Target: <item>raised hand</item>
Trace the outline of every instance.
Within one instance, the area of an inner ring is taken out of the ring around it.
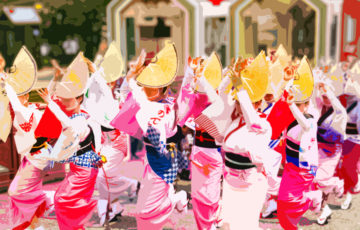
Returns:
[[[44,101],[47,105],[51,100],[48,90],[45,88],[46,89],[41,89],[37,90],[37,91],[40,96]]]
[[[286,99],[286,100],[288,104],[289,105],[293,104],[295,99],[295,93],[293,89],[291,87],[288,91],[288,95]]]
[[[55,59],[53,59],[50,61],[53,66],[55,70],[54,81],[60,81],[62,77],[64,74],[63,70],[61,68],[58,63]]]
[[[138,76],[142,71],[145,67],[144,65],[146,57],[146,53],[145,50],[142,50],[139,56],[135,62],[130,62],[130,69],[126,76],[126,79],[129,80]]]

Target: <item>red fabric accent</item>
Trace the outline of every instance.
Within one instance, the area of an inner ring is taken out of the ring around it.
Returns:
[[[35,131],[35,137],[45,137],[53,139],[57,139],[60,135],[62,130],[62,126],[61,123],[56,117],[51,110],[47,107],[46,108],[42,117]],[[55,103],[57,103],[67,116],[72,116],[73,112],[66,111],[64,107],[58,100],[54,100]]]
[[[350,96],[343,94],[345,95],[341,95],[339,98],[340,101],[342,105],[346,108],[347,108],[347,98]]]
[[[216,6],[216,5],[220,5],[220,3],[224,0],[208,0],[213,3],[212,4]]]
[[[356,185],[358,182],[357,162],[359,161],[360,157],[360,145],[354,143],[350,141],[346,140],[343,144],[343,153],[342,158],[340,161],[340,166],[338,170],[338,174],[340,178],[340,179],[344,179],[344,190],[345,194],[347,192],[354,193],[353,190]]]
[[[286,96],[287,98],[288,93],[285,91],[283,95],[279,101],[275,103],[273,108],[267,118],[267,120],[270,124],[272,128],[272,135],[271,139],[273,140],[279,138],[281,134],[295,119],[286,101]]]
[[[14,121],[15,114],[13,109],[11,105],[11,103],[9,103],[9,108],[12,121]]]
[[[26,222],[22,224],[17,226],[18,227],[13,228],[13,230],[23,230],[27,228],[31,225],[32,222],[35,217],[40,218],[45,212],[47,208],[46,207],[46,201],[44,201],[37,209],[35,213],[31,219],[31,220]]]
[[[31,118],[30,116],[29,122],[25,122],[21,124],[18,125],[21,127],[21,130],[22,128],[25,132],[29,132],[31,130],[33,122],[34,113],[32,113]]]
[[[238,125],[237,128],[236,128],[233,130],[225,137],[224,142],[228,139],[229,136],[239,129],[245,125],[246,125],[246,123],[244,119],[244,117],[241,117]]]

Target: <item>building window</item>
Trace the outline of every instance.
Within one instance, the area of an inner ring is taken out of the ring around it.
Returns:
[[[337,32],[337,26],[338,16],[334,16],[333,21],[331,25],[331,34],[330,51],[330,56],[333,58],[335,58],[336,54],[336,45],[337,35],[336,30]]]
[[[349,15],[346,15],[346,42],[349,43],[354,41],[356,32],[356,20]]]
[[[228,39],[227,40],[226,18],[224,17],[213,17],[209,18],[205,18],[205,54],[209,56],[210,56],[211,52],[216,51],[219,56],[223,65],[226,65],[226,54]]]

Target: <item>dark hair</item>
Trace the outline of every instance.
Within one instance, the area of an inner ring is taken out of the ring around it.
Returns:
[[[80,99],[81,97],[81,101],[80,104],[82,104],[84,100],[84,94],[81,95],[77,97],[76,98],[76,99]]]
[[[162,92],[162,94],[166,94],[165,93],[168,88],[168,85],[167,87],[163,87]]]

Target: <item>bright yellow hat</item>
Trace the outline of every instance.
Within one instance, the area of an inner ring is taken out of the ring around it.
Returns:
[[[308,101],[312,95],[314,87],[314,80],[312,71],[308,60],[306,56],[304,56],[300,62],[300,63],[294,74],[293,84],[291,88],[294,89],[295,93],[294,101],[297,103],[300,103]]]
[[[178,65],[178,61],[176,49],[174,43],[169,41],[165,41],[165,46],[153,59],[151,63],[147,66],[145,68],[139,75],[135,80],[142,86],[152,88],[158,88],[165,87],[171,84],[175,79],[177,71]]]
[[[343,77],[344,72],[341,67],[341,63],[340,63],[333,66],[325,73],[324,74],[326,78],[326,79],[334,90],[335,95],[338,96],[339,96],[344,93],[344,86],[345,82],[344,75]]]
[[[88,79],[89,79],[89,71],[87,63],[86,63],[82,52],[80,52],[73,61],[68,67],[65,73],[60,82],[56,82],[55,90],[55,94],[59,97],[68,98],[74,98],[80,96],[85,92]]]
[[[8,75],[7,81],[13,88],[18,95],[22,95],[27,93],[31,90],[35,83],[37,79],[37,66],[35,60],[24,45],[20,50],[15,59]]]
[[[100,65],[103,69],[104,73],[104,77],[105,79],[108,83],[116,81],[118,79],[125,74],[124,72],[125,68],[124,61],[123,59],[120,51],[116,45],[115,41],[113,41],[110,45],[104,56],[104,57]]]
[[[286,81],[283,81],[284,70],[286,66],[282,65],[280,61],[281,60],[276,59],[275,63],[270,63],[270,68],[269,66],[270,74],[270,81],[267,89],[266,94],[273,94],[276,101],[281,95],[282,91],[282,89],[285,87]]]
[[[275,55],[280,62],[283,66],[287,66],[291,60],[291,56],[289,55],[288,54],[286,50],[282,44],[281,43],[275,53]]]
[[[0,139],[4,142],[6,142],[12,126],[12,121],[10,112],[9,107],[9,100],[7,96],[6,97],[6,92],[4,88],[4,84],[3,82],[1,83],[0,81]]]
[[[268,87],[270,71],[269,70],[269,65],[266,59],[264,51],[261,51],[259,55],[255,58],[253,62],[243,70],[242,69],[241,76],[242,86],[246,89],[250,98],[252,102],[256,102],[261,100],[264,96]]]
[[[267,61],[266,62],[266,57],[264,51],[261,51],[260,53],[254,60],[250,65],[247,65],[248,61],[246,60],[242,61],[239,65],[240,69],[244,68],[240,73],[240,81],[236,74],[233,70],[229,70],[227,74],[230,74],[232,81],[227,87],[226,91],[229,92],[232,88],[232,94],[235,99],[238,100],[237,96],[237,92],[243,87],[247,92],[252,102],[256,102],[261,100],[264,96],[268,88],[270,71],[269,70],[269,65]]]
[[[204,61],[203,66],[204,66],[203,73],[204,76],[211,86],[215,89],[217,89],[221,82],[222,78],[222,67],[221,62],[216,52],[212,52],[212,54]],[[202,90],[196,89],[200,92],[202,92]]]

